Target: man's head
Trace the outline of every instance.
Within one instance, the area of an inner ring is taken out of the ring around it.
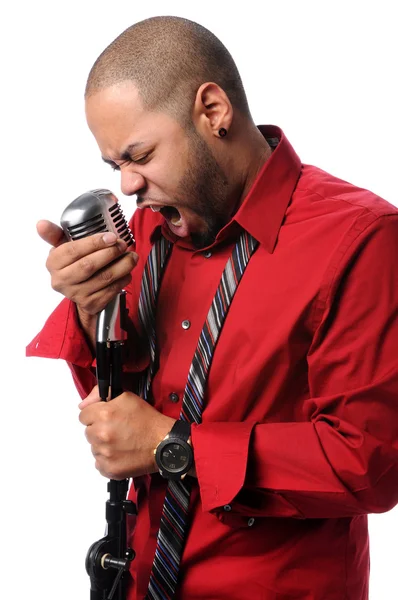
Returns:
[[[99,57],[92,68],[86,86],[86,111],[88,123],[97,141],[105,161],[121,171],[122,192],[128,195],[137,194],[137,206],[161,209],[172,231],[182,237],[190,236],[196,247],[204,247],[213,241],[217,233],[233,214],[245,184],[245,163],[237,172],[231,145],[237,132],[236,121],[252,124],[245,94],[236,66],[228,51],[214,35],[198,24],[176,17],[156,17],[136,24],[124,31]],[[229,132],[225,141],[218,133],[223,127]],[[226,143],[231,146],[228,154]]]

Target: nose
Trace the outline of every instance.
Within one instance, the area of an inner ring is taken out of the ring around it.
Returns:
[[[128,169],[121,169],[121,190],[123,194],[128,196],[136,194],[145,187],[146,183],[143,176],[133,171],[133,172]]]

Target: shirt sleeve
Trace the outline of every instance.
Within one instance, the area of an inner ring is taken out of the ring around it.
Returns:
[[[80,326],[75,303],[65,298],[60,303],[46,321],[42,329],[26,347],[26,357],[35,357],[59,359],[65,360],[71,371],[73,380],[79,394],[83,398],[87,396],[96,384],[95,367],[95,358],[86,339],[84,332]],[[149,360],[148,353],[144,348],[134,327],[131,322],[128,333],[128,343],[126,347],[125,360],[123,365],[125,389],[136,389],[140,373],[147,367]]]
[[[305,518],[335,518],[388,511],[398,504],[398,215],[391,215],[377,218],[358,238],[348,257],[343,257],[341,267],[327,286],[328,292],[318,300],[318,321],[307,359],[310,396],[302,405],[302,421],[273,423],[205,423],[193,426],[192,435],[196,469],[204,511],[219,511],[225,505],[229,515],[239,515]]]

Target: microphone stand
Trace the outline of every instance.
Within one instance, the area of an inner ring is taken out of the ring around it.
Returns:
[[[127,547],[126,514],[136,514],[136,508],[134,503],[126,499],[128,490],[129,479],[119,480],[109,480],[107,487],[109,498],[106,503],[106,515],[107,529],[105,537],[92,544],[87,553],[85,566],[90,579],[90,600],[126,600],[126,579],[124,575],[129,569],[130,564],[135,556],[135,551]],[[122,381],[122,351],[126,334],[126,320],[127,316],[126,299],[126,292],[122,291],[99,313],[97,321],[96,344],[97,378],[100,396],[102,401],[107,401],[110,389],[110,399],[115,398],[123,392]]]

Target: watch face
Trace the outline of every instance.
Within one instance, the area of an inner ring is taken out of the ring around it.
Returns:
[[[161,451],[160,456],[160,461],[163,467],[169,472],[174,473],[178,473],[184,469],[188,465],[190,457],[189,453],[185,447],[181,444],[177,443],[169,443],[164,446]]]

